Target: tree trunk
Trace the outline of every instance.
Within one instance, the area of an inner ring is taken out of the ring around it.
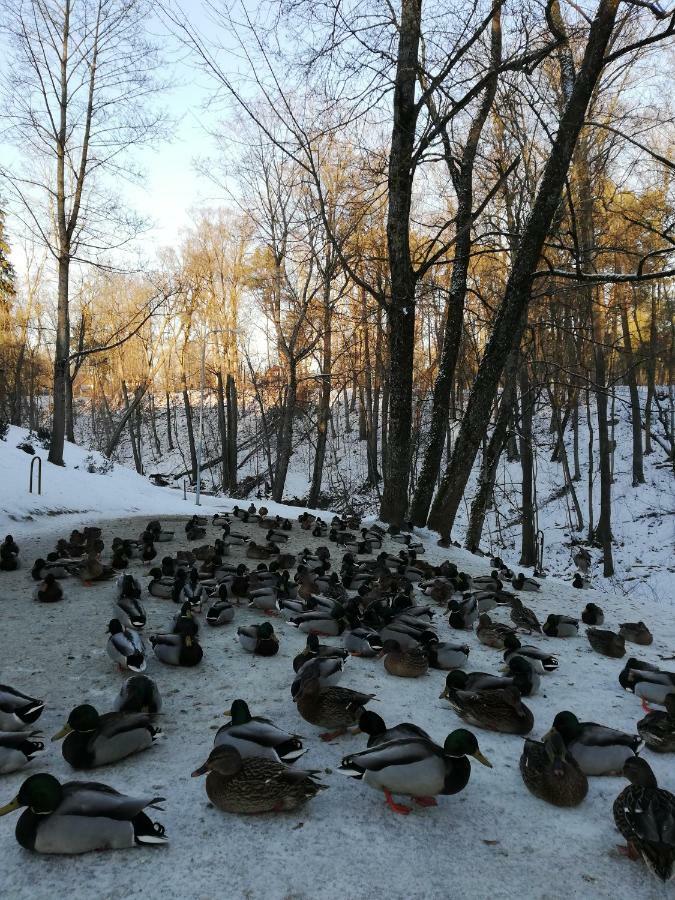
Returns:
[[[227,415],[227,423],[229,487],[230,492],[235,492],[237,485],[238,455],[237,451],[238,445],[238,417],[237,392],[235,380],[232,374],[228,373],[226,381]],[[268,461],[271,470],[271,457]]]
[[[132,406],[129,401],[129,397],[126,382],[122,379],[122,389],[125,407],[125,417],[128,428],[131,447],[136,470],[140,475],[142,472],[142,465],[133,424],[133,415],[140,404],[140,399]],[[136,395],[138,395],[140,388],[136,388]]]
[[[66,430],[66,393],[69,376],[70,333],[69,314],[69,279],[70,253],[63,250],[58,262],[57,315],[54,362],[52,430],[48,461],[58,465],[64,466],[63,454]]]
[[[444,542],[449,540],[453,523],[489,420],[494,396],[516,332],[526,312],[530,299],[534,275],[546,237],[556,212],[589,101],[601,73],[606,48],[613,31],[619,0],[601,0],[590,30],[582,64],[559,124],[559,128],[546,163],[534,203],[518,248],[492,333],[476,376],[451,459],[443,478],[429,518],[429,526],[439,531]]]
[[[308,507],[316,508],[321,490],[323,471],[325,459],[328,431],[328,426],[330,419],[330,402],[332,383],[331,377],[332,361],[332,311],[330,303],[330,286],[328,283],[324,296],[323,335],[323,351],[322,372],[317,424],[317,441],[314,459],[312,478],[308,501]]]
[[[161,445],[157,429],[157,420],[155,402],[153,392],[149,396],[150,418],[152,434],[155,446],[156,455],[158,459],[161,458]]]
[[[229,472],[229,452],[227,434],[227,425],[225,407],[224,390],[222,373],[219,368],[216,373],[217,389],[217,403],[218,421],[222,461],[221,476],[223,493],[228,490],[230,481]]]
[[[635,366],[627,310],[626,306],[622,304],[621,313],[621,319],[623,343],[627,369],[626,378],[628,384],[631,408],[633,449],[632,456],[632,483],[634,487],[645,483],[643,463],[642,444],[641,410],[635,370]]]
[[[288,384],[281,422],[279,428],[279,439],[277,445],[277,455],[274,480],[272,487],[272,499],[276,502],[282,502],[283,495],[289,462],[292,452],[293,426],[293,419],[297,396],[297,373],[295,360],[292,356],[289,360]]]
[[[650,296],[651,301],[650,320],[649,351],[647,359],[646,372],[647,388],[644,419],[645,429],[645,441],[644,454],[649,456],[653,451],[651,440],[652,414],[652,408],[655,389],[655,377],[657,342],[657,297],[660,292],[660,283],[656,284],[656,291],[651,285]]]
[[[521,359],[519,376],[520,390],[520,452],[522,475],[521,553],[519,562],[521,566],[535,566],[537,559],[535,519],[534,514],[534,480],[533,457],[533,431],[532,426],[535,396],[533,387],[530,383],[528,364],[525,359]]]
[[[192,409],[184,371],[182,375],[183,385],[182,394],[183,398],[189,446],[190,460],[192,475],[191,482],[195,485],[197,474],[197,457],[192,417]]]
[[[172,452],[174,448],[172,435],[171,408],[169,392],[166,390],[166,428],[168,445],[167,450]]]

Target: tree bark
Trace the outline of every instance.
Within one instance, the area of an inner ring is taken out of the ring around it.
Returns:
[[[166,390],[166,427],[168,447],[167,448],[168,451],[173,451],[174,448],[172,434],[171,408],[169,392]]]
[[[222,460],[221,476],[222,480],[222,487],[223,493],[227,491],[230,483],[227,429],[225,406],[224,391],[222,372],[219,367],[216,373],[217,387],[217,402],[218,420]]]
[[[623,343],[627,370],[626,375],[629,390],[632,424],[632,483],[634,487],[645,483],[642,446],[641,411],[635,369],[635,364],[626,305],[622,305],[621,312],[621,319]]]
[[[65,439],[66,417],[66,392],[69,375],[70,330],[69,317],[69,279],[70,257],[69,252],[63,252],[58,261],[57,315],[53,383],[52,433],[48,461],[63,467],[63,454]]]
[[[534,513],[534,478],[533,455],[533,431],[532,427],[535,398],[534,389],[530,383],[528,361],[523,358],[520,365],[519,377],[520,391],[520,451],[522,478],[521,523],[521,552],[519,562],[521,566],[535,566],[537,560],[535,518]]]
[[[235,380],[232,374],[228,373],[226,381],[227,413],[227,429],[228,445],[227,450],[228,456],[229,486],[230,492],[234,492],[237,487],[237,481],[238,459],[237,451],[238,445],[238,417],[237,392]]]
[[[182,375],[183,383],[183,387],[182,392],[186,422],[186,428],[188,436],[190,459],[192,474],[192,484],[196,483],[197,463],[197,457],[192,416],[192,409],[184,371]]]
[[[330,284],[327,284],[324,293],[323,336],[323,350],[322,371],[317,422],[317,441],[313,466],[312,480],[307,504],[311,508],[316,508],[320,494],[325,460],[328,431],[328,426],[330,419],[330,402],[332,383],[331,375],[332,363],[332,310],[330,302]]]
[[[292,448],[294,414],[297,396],[297,371],[295,359],[291,356],[289,360],[288,375],[288,383],[279,430],[279,436],[277,444],[277,455],[272,492],[272,499],[276,502],[282,502],[283,495]]]

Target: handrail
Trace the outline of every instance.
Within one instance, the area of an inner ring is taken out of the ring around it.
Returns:
[[[36,455],[31,460],[30,466],[29,489],[29,493],[33,494],[33,488],[34,466],[37,461],[38,465],[37,492],[41,496],[42,470],[42,460],[40,456]]]

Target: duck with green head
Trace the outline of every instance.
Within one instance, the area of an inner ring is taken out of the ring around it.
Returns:
[[[648,747],[655,752],[662,753],[675,752],[675,693],[667,694],[664,701],[666,711],[651,711],[637,723],[637,731]]]
[[[253,717],[246,702],[237,698],[232,704],[230,711],[231,721],[219,728],[214,739],[214,746],[230,746],[235,748],[243,758],[256,757],[270,759],[276,762],[292,763],[306,752],[299,737],[279,728],[269,719],[257,716]]]
[[[75,769],[90,769],[110,764],[151,747],[161,732],[158,728],[153,727],[150,716],[143,713],[130,713],[112,712],[101,715],[91,704],[83,704],[74,708],[69,715],[66,725],[52,737],[52,742],[65,738],[62,748],[63,758]]]
[[[99,850],[125,849],[145,845],[158,845],[167,843],[163,826],[152,822],[144,810],[149,808],[162,809],[157,805],[165,799],[158,797],[134,798],[120,793],[107,785],[95,782],[67,782],[62,784],[53,776],[47,773],[37,773],[24,781],[16,798],[0,809],[0,817],[20,808],[26,807],[18,821],[15,834],[18,843],[26,849],[43,854],[78,854]]]
[[[279,649],[279,641],[270,622],[263,622],[263,623],[239,627],[237,632],[240,643],[244,650],[252,654],[269,657],[277,654]]]
[[[387,805],[394,812],[408,814],[412,808],[394,802],[393,794],[402,794],[412,797],[417,804],[423,806],[436,806],[435,796],[458,793],[466,787],[471,773],[470,756],[488,767],[492,767],[490,761],[481,753],[476,736],[466,729],[457,729],[447,736],[442,747],[423,737],[399,738],[373,747],[361,752],[344,757],[338,770],[351,777],[362,780],[372,788],[383,791]]]
[[[575,714],[568,710],[557,713],[552,726],[562,739],[568,752],[575,760],[586,776],[616,775],[622,772],[626,760],[636,755],[643,744],[638,734],[630,734],[592,722],[580,722]]]

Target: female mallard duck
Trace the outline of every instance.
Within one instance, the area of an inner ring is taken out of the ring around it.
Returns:
[[[299,691],[302,680],[311,677],[316,677],[322,688],[332,686],[338,683],[342,677],[345,661],[342,656],[321,656],[307,661],[298,669],[297,674],[291,686],[291,694],[294,698]]]
[[[619,635],[629,642],[645,646],[653,644],[653,637],[649,629],[642,620],[637,622],[629,622],[620,624],[619,629]]]
[[[89,585],[94,582],[103,581],[113,578],[115,574],[115,570],[110,566],[102,564],[98,558],[98,554],[93,550],[89,550],[85,560],[80,570],[80,577],[84,585]]]
[[[584,774],[590,776],[616,775],[622,772],[625,761],[638,753],[642,743],[640,737],[591,722],[581,722],[571,711],[562,711],[556,715],[552,726],[562,739],[568,751],[574,758]]]
[[[592,648],[597,652],[611,658],[622,658],[625,654],[625,640],[622,636],[610,630],[589,627],[586,632],[588,640]]]
[[[263,717],[253,717],[245,701],[238,699],[233,702],[230,710],[231,722],[219,728],[214,739],[214,746],[233,746],[243,758],[257,757],[285,763],[293,763],[306,752],[298,735],[288,733],[274,725],[272,721]]]
[[[237,631],[239,642],[245,651],[257,655],[269,657],[277,654],[279,649],[279,641],[270,622],[262,622],[264,623],[238,627]]]
[[[645,712],[650,711],[646,705],[649,702],[664,706],[668,697],[675,694],[675,673],[662,670],[653,665],[630,657],[619,676],[619,682],[624,689],[632,692],[642,699]]]
[[[655,775],[646,761],[639,757],[633,757],[625,762],[623,774],[631,783],[617,797],[613,806],[615,824],[627,843],[626,854],[632,858],[641,858],[656,877],[665,883],[675,876],[675,796],[667,790],[659,788]]]
[[[206,773],[206,793],[213,804],[221,811],[238,814],[252,814],[293,811],[301,807],[321,790],[327,787],[316,780],[318,772],[314,770],[296,770],[270,759],[255,757],[243,758],[234,746],[220,745],[213,748],[206,762],[192,773],[193,778]]]
[[[404,723],[388,728],[380,716],[369,710],[365,710],[358,722],[358,730],[368,735],[367,748],[390,742],[389,741],[407,738],[421,738],[431,741],[431,737],[421,728],[411,723]]]
[[[38,773],[24,780],[16,799],[0,809],[0,817],[21,807],[27,807],[20,817],[16,829],[16,839],[22,847],[35,852],[49,854],[78,854],[92,851],[125,849],[148,844],[155,845],[167,843],[163,826],[152,822],[143,810],[148,808],[162,809],[157,805],[165,799],[160,797],[131,798],[106,785],[95,782],[67,782],[62,784],[49,773]]]
[[[109,621],[108,629],[109,637],[106,649],[110,658],[122,668],[126,668],[136,672],[142,672],[146,669],[145,648],[141,635],[133,629],[124,627],[116,617]]]
[[[383,648],[383,643],[379,633],[373,629],[366,626],[358,626],[344,633],[343,638],[343,644],[345,648],[351,655],[369,658],[373,658],[379,654]]]
[[[568,751],[562,737],[553,729],[542,743],[526,738],[519,764],[521,775],[526,786],[531,793],[550,804],[560,807],[573,807],[579,805],[587,795],[589,782],[574,758]]]
[[[122,686],[113,704],[114,710],[118,712],[131,713],[146,713],[153,716],[161,711],[162,704],[160,692],[154,680],[143,674],[137,674],[129,677]]]
[[[160,634],[149,637],[155,655],[159,661],[168,665],[183,667],[193,667],[199,664],[203,657],[203,649],[194,636],[187,634]]]
[[[665,702],[666,711],[652,711],[637,723],[637,731],[648,747],[655,752],[663,753],[675,752],[675,693],[665,696]]]
[[[345,733],[348,728],[357,725],[367,703],[374,698],[375,694],[366,694],[337,686],[322,688],[317,678],[307,676],[300,680],[299,689],[294,699],[299,713],[305,720],[314,725],[332,730],[319,735],[323,741],[327,741]]]
[[[446,687],[446,698],[455,712],[469,724],[473,726],[504,733],[526,735],[533,729],[534,718],[530,709],[522,703],[520,693],[515,686],[492,690],[477,690],[465,691]]]
[[[440,642],[436,636],[432,637],[428,636],[422,640],[428,661],[429,667],[447,671],[464,667],[468,660],[470,649],[467,644],[452,642]]]
[[[427,738],[417,737],[400,738],[345,757],[337,770],[347,775],[364,781],[367,785],[384,792],[386,803],[392,811],[407,815],[412,808],[394,802],[392,794],[410,795],[420,806],[436,806],[435,796],[442,794],[447,795],[460,792],[468,783],[472,767],[466,756],[472,756],[484,765],[491,767],[489,760],[481,753],[475,736],[465,729],[459,729],[448,735],[442,747]]]
[[[476,634],[480,642],[485,645],[495,649],[502,650],[505,648],[505,640],[508,635],[515,636],[515,629],[505,624],[494,622],[486,612],[480,615],[476,628]]]
[[[0,684],[0,730],[6,732],[23,731],[35,723],[44,710],[44,702],[24,694],[11,686]]]
[[[503,659],[507,665],[514,656],[520,656],[528,660],[535,671],[539,674],[543,674],[554,671],[558,668],[558,658],[536,647],[528,645],[521,645],[517,637],[513,635],[507,635],[504,642],[506,648]]]
[[[44,742],[34,739],[41,734],[37,731],[28,733],[12,731],[14,732],[0,732],[0,774],[8,774],[23,768],[33,759],[36,753],[44,750]]]
[[[529,608],[524,606],[518,597],[514,596],[511,601],[511,607],[510,618],[515,625],[531,634],[533,632],[541,633],[542,630],[541,625],[535,613]]]
[[[550,637],[564,638],[577,636],[579,623],[578,619],[563,615],[549,614],[542,628],[544,634]]]
[[[65,597],[63,590],[57,581],[53,573],[48,572],[45,577],[44,581],[35,588],[34,599],[39,602],[46,603],[52,603],[62,601]]]
[[[88,704],[82,704],[72,710],[64,727],[52,737],[52,742],[65,738],[62,748],[62,756],[74,769],[90,769],[114,763],[126,757],[150,748],[161,731],[152,726],[149,715],[141,713],[129,713],[113,712],[100,715],[94,707]]]
[[[588,603],[582,612],[581,620],[584,624],[592,626],[600,626],[604,624],[604,614],[601,608],[597,605],[593,603]]]
[[[383,645],[384,663],[385,670],[390,674],[398,677],[413,678],[421,677],[427,673],[429,666],[427,654],[422,646],[402,648],[397,640],[386,640]]]

